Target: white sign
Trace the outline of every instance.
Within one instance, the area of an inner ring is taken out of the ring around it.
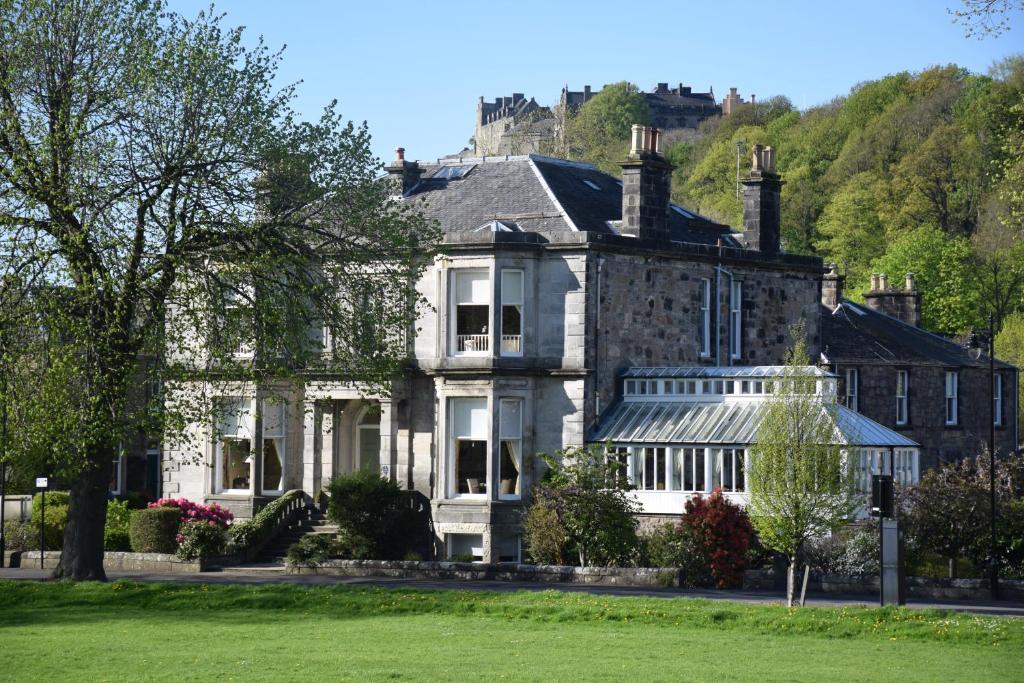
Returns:
[[[36,488],[48,488],[48,478],[44,477],[36,477],[35,484]]]

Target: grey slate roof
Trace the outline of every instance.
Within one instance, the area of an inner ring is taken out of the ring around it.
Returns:
[[[538,155],[443,159],[440,164],[423,165],[422,180],[406,194],[407,200],[420,203],[426,215],[438,221],[445,232],[468,232],[494,220],[515,222],[523,232],[583,231],[610,234],[618,232],[608,224],[621,221],[622,188],[618,179],[586,164],[555,159]],[[725,246],[738,246],[731,229],[680,207],[669,212],[672,241],[714,245],[721,239]],[[458,164],[474,167],[461,178],[449,180],[430,178],[443,167]]]
[[[839,364],[930,365],[948,367],[988,367],[989,361],[984,354],[977,360],[971,359],[966,349],[958,343],[850,301],[844,298],[834,311],[822,309],[822,333],[823,353],[829,362]],[[1013,369],[1012,365],[996,360],[996,366],[1005,369]]]

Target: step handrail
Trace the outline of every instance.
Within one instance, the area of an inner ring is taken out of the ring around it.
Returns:
[[[230,527],[231,545],[236,553],[248,560],[255,558],[269,542],[290,526],[298,517],[309,513],[310,507],[307,503],[306,494],[300,488],[288,491],[278,498],[272,501],[250,519]]]

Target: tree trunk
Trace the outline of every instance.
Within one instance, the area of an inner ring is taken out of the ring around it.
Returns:
[[[795,570],[797,562],[796,556],[790,556],[787,571],[787,607],[793,607],[794,603],[795,585]]]
[[[86,469],[71,485],[67,524],[64,536],[61,560],[54,576],[79,581],[91,580],[106,581],[103,565],[104,549],[104,532],[107,508],[109,472],[107,467],[95,463],[110,463],[111,457],[90,458]]]

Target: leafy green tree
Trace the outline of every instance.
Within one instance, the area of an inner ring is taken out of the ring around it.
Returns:
[[[1002,329],[996,336],[995,345],[997,357],[1010,363],[1019,368],[1024,368],[1024,311],[1019,311],[1007,316],[1002,322]],[[1024,382],[1018,382],[1017,391],[1018,391],[1017,404],[1019,424],[1024,425]]]
[[[979,293],[976,281],[972,275],[973,253],[970,241],[965,237],[950,237],[937,228],[926,226],[912,231],[898,238],[883,256],[872,261],[870,272],[886,273],[894,278],[902,278],[904,273],[912,272],[922,293],[922,325],[929,329],[951,334],[964,331],[981,323]],[[853,293],[867,291],[868,283],[862,281],[860,288]]]
[[[588,161],[613,174],[619,174],[618,164],[627,154],[631,127],[635,124],[648,124],[650,115],[646,100],[634,85],[627,82],[619,82],[606,86],[569,117],[565,129],[565,146],[571,158]]]
[[[437,232],[418,215],[390,201],[391,187],[375,180],[379,166],[370,151],[368,131],[343,122],[331,104],[317,122],[300,122],[290,108],[294,89],[273,87],[280,55],[260,45],[244,48],[240,29],[225,28],[220,17],[202,12],[192,21],[167,11],[155,0],[133,2],[0,0],[0,238],[1,300],[19,299],[22,312],[9,329],[24,331],[29,343],[6,349],[3,367],[20,369],[3,403],[21,403],[19,438],[35,472],[47,471],[70,485],[70,508],[58,574],[75,579],[103,579],[103,533],[110,468],[120,443],[136,431],[145,412],[132,388],[157,382],[199,381],[214,390],[227,382],[259,384],[321,362],[369,386],[385,386],[405,355],[405,338],[418,304],[411,287],[436,244]],[[204,395],[178,394],[164,413],[163,433],[172,439],[187,422],[208,422],[216,409]],[[373,355],[337,345],[327,361],[309,333],[323,325],[350,339],[352,332],[371,330],[378,340]],[[362,315],[356,296],[372,297],[373,326]],[[240,359],[240,344],[253,352]]]
[[[884,254],[886,246],[885,231],[878,214],[876,203],[878,180],[872,172],[863,172],[850,179],[831,199],[818,220],[817,230],[820,236],[815,245],[818,252],[828,259],[845,266],[846,276],[851,282],[865,280],[870,262]]]
[[[836,424],[833,406],[825,403],[814,391],[815,379],[807,374],[808,355],[805,330],[802,324],[793,328],[794,345],[789,351],[784,374],[761,414],[756,443],[751,447],[751,462],[748,483],[750,498],[748,513],[762,543],[786,556],[788,560],[787,602],[791,607],[794,601],[796,564],[805,545],[810,539],[830,533],[848,522],[858,501],[855,494],[853,469],[849,457],[836,442]]]

